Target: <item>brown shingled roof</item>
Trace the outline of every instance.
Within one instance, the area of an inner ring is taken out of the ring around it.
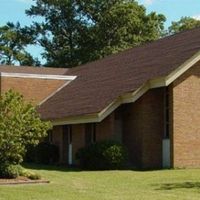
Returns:
[[[200,50],[200,29],[199,28],[184,32],[147,44],[134,48],[125,51],[91,63],[67,71],[66,75],[78,75],[77,79],[73,81],[42,105],[39,110],[45,119],[60,119],[72,116],[76,116],[90,114],[99,112],[109,105],[116,98],[125,93],[136,90],[147,81],[151,79],[167,75],[178,67]]]
[[[63,75],[67,73],[68,69],[64,68],[56,68],[40,67],[29,67],[25,66],[21,67],[23,66],[18,67],[14,66],[0,65],[0,74],[1,72],[10,73],[18,73],[33,74],[37,74],[54,75]]]
[[[161,77],[165,77],[198,52],[200,51],[200,28],[184,32],[147,44],[134,48],[125,51],[85,65],[76,68],[70,69],[64,74],[69,75],[77,75],[78,77],[72,82],[42,104],[39,110],[44,119],[62,119],[73,116],[81,116],[100,112],[118,97],[128,92],[133,92],[136,90],[149,80]]]

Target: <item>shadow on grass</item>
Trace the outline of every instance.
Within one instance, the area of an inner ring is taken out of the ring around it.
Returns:
[[[88,172],[110,171],[114,171],[112,170],[83,170],[79,168],[74,166],[72,167],[70,167],[66,165],[47,165],[31,163],[23,163],[23,167],[28,168],[26,169],[41,170],[55,171],[64,172]],[[122,169],[118,169],[117,171],[128,171],[139,172],[144,173],[142,172],[147,172],[162,171],[158,169],[146,169],[148,170],[143,169],[139,169],[131,166],[128,166]]]
[[[27,169],[40,170],[56,171],[63,172],[93,172],[97,171],[95,172],[104,171],[113,171],[111,170],[83,170],[79,168],[74,166],[72,167],[70,167],[66,165],[47,165],[31,163],[23,163],[23,167]],[[143,170],[139,170],[133,167],[127,167],[129,168],[120,169],[116,171],[131,171],[140,172],[144,172]]]
[[[65,172],[80,172],[82,171],[78,168],[76,167],[70,167],[66,166],[62,165],[64,166],[58,165],[60,166],[54,165],[46,165],[31,163],[23,163],[23,167],[27,169],[40,170],[56,171]]]
[[[182,189],[200,189],[200,182],[185,182],[181,183],[168,183],[159,185],[159,188],[155,189],[158,190],[167,190]]]

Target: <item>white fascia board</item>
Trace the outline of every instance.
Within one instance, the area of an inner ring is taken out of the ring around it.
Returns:
[[[67,80],[71,81],[75,79],[76,79],[77,76],[58,75],[54,75],[38,74],[18,73],[9,73],[1,72],[1,76],[3,77],[18,78],[26,78],[41,79],[59,80]]]
[[[175,70],[166,77],[166,84],[167,86],[171,84],[172,82],[178,78],[184,73],[198,62],[200,61],[200,51],[197,52],[197,53],[181,65]]]
[[[147,81],[147,82],[135,91],[131,93],[127,93],[116,99],[100,112],[92,115],[75,117],[66,119],[62,121],[53,124],[63,125],[66,124],[91,123],[89,122],[100,122],[104,119],[122,104],[129,103],[133,103],[149,90],[155,88],[164,87],[169,85],[179,77],[193,66],[198,62],[200,61],[200,51],[193,56],[181,65],[175,70],[167,76],[165,77],[161,77]]]
[[[89,123],[93,123],[100,122],[99,118],[97,114],[93,114],[91,115],[87,115],[75,117],[71,117],[59,120],[53,120],[51,121],[53,126],[64,125],[79,124]]]

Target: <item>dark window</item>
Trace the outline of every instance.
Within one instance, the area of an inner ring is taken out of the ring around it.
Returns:
[[[72,129],[71,125],[64,125],[63,128],[63,135],[65,135],[65,137],[66,137],[69,144],[73,143],[72,142]]]
[[[165,111],[164,109],[165,115],[165,129],[164,138],[169,138],[170,134],[170,121],[169,106],[169,89],[167,86],[165,89],[164,105],[165,104],[164,106],[165,108],[164,107]]]
[[[68,127],[68,132],[69,136],[68,134],[69,140],[69,144],[73,143],[72,142],[72,126],[70,124]]]
[[[68,161],[69,157],[68,158],[69,154],[68,156],[69,153],[69,144],[72,144],[72,129],[71,125],[64,125],[63,127],[62,142],[62,162],[64,163],[68,163],[69,159]]]
[[[91,124],[86,124],[85,127],[85,144],[88,145],[89,145],[96,142],[96,124],[94,123],[89,123]]]

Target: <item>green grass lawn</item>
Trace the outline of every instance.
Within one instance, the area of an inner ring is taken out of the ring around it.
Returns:
[[[51,184],[31,185],[9,186],[0,186],[0,200],[74,200],[140,200],[200,200],[200,169],[186,170],[172,170],[150,171],[145,172],[131,171],[113,171],[91,172],[68,171],[63,168],[47,167],[39,168],[35,166],[33,170],[42,175],[46,179],[50,180]]]

